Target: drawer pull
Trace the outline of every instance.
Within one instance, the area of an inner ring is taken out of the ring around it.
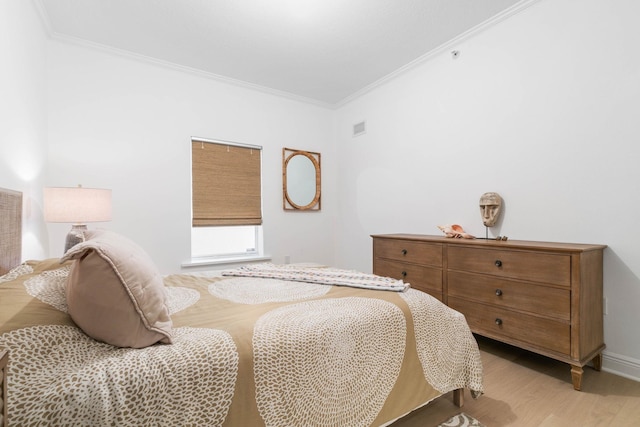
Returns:
[[[495,266],[499,268],[500,267],[502,266],[502,261],[500,260],[496,260],[495,262]]]
[[[403,278],[407,276],[407,272],[406,271],[402,271],[401,274],[403,277]]]
[[[502,296],[503,293],[501,289],[496,289],[495,294],[497,296]]]
[[[407,255],[408,251],[406,249],[402,249],[402,251],[401,251],[403,255]]]
[[[498,318],[495,319],[495,324],[499,326],[501,326],[503,322],[502,319]]]

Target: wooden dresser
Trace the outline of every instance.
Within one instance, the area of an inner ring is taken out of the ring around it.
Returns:
[[[600,370],[602,361],[603,339],[603,252],[606,245],[575,244],[509,240],[503,241],[476,239],[454,239],[437,236],[395,234],[373,236],[373,270],[375,274],[402,279],[413,287],[429,293],[456,310],[464,314],[471,329],[475,333],[532,351],[570,364],[574,389],[580,390],[583,366],[592,361],[595,369]]]

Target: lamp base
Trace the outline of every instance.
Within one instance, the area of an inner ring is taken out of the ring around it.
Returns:
[[[64,252],[65,253],[70,249],[77,244],[85,241],[84,237],[84,233],[87,229],[87,226],[83,224],[74,224],[69,232],[66,237],[66,240]]]

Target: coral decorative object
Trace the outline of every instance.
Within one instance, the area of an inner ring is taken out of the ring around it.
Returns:
[[[465,232],[461,226],[457,224],[453,224],[449,225],[437,226],[444,233],[447,238],[458,238],[475,239],[475,236],[472,235]]]

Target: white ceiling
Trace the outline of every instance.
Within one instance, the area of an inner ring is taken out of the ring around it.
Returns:
[[[304,99],[321,104],[336,105],[344,102],[409,66],[477,29],[513,13],[530,0],[97,0],[36,0],[52,37],[96,45],[204,72],[213,77]]]

